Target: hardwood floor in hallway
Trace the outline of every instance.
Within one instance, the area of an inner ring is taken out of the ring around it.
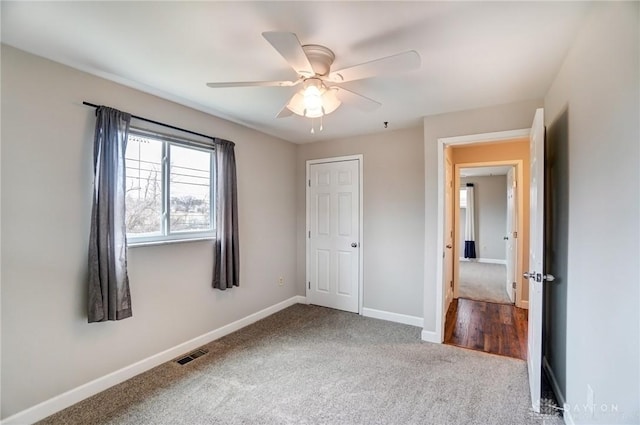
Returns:
[[[526,360],[527,350],[527,333],[528,327],[527,316],[527,310],[513,306],[515,305],[491,303],[460,298],[453,300],[447,313],[445,328],[445,343],[465,348]]]

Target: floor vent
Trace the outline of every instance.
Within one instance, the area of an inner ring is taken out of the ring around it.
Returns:
[[[177,364],[183,365],[192,361],[208,353],[208,350],[202,349],[198,349],[193,352],[186,355],[176,360],[175,360]]]

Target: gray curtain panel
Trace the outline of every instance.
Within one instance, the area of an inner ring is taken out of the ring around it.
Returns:
[[[114,109],[101,106],[96,111],[96,121],[94,145],[94,185],[89,248],[89,288],[88,321],[93,322],[124,319],[132,316],[131,301],[127,268],[127,256],[125,210],[125,154],[131,115]]]
[[[235,286],[239,286],[239,251],[237,199],[237,188],[236,165],[234,149],[234,142],[218,139],[214,139],[215,147],[215,175],[216,181],[215,185],[216,193],[215,207],[216,227],[216,233],[213,264],[213,287],[222,290]]]

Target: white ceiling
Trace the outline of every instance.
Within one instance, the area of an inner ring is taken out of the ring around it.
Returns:
[[[590,5],[586,2],[226,2],[20,2],[1,1],[1,37],[3,43],[213,114],[296,143],[302,143],[383,131],[383,122],[388,120],[390,130],[419,124],[423,116],[544,97]],[[421,69],[404,74],[345,83],[344,87],[381,102],[383,107],[368,113],[344,105],[324,119],[324,131],[310,135],[310,120],[302,117],[274,118],[296,88],[268,87],[212,89],[204,85],[209,82],[294,79],[296,74],[260,34],[265,31],[288,31],[296,33],[303,44],[322,44],[333,50],[336,56],[334,70],[408,50],[416,50],[422,57]],[[128,111],[143,116],[145,111]]]

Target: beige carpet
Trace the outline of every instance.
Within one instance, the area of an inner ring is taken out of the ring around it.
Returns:
[[[512,304],[505,287],[506,277],[506,266],[501,264],[479,263],[475,261],[459,261],[459,284],[458,291],[459,297],[475,300],[482,301],[506,304]]]
[[[426,343],[420,340],[420,328],[363,317],[353,314],[314,306],[296,305],[206,346],[209,353],[183,366],[171,361],[131,379],[44,420],[43,424],[383,424],[509,424],[563,424],[560,417],[530,413],[526,362],[444,345]]]

